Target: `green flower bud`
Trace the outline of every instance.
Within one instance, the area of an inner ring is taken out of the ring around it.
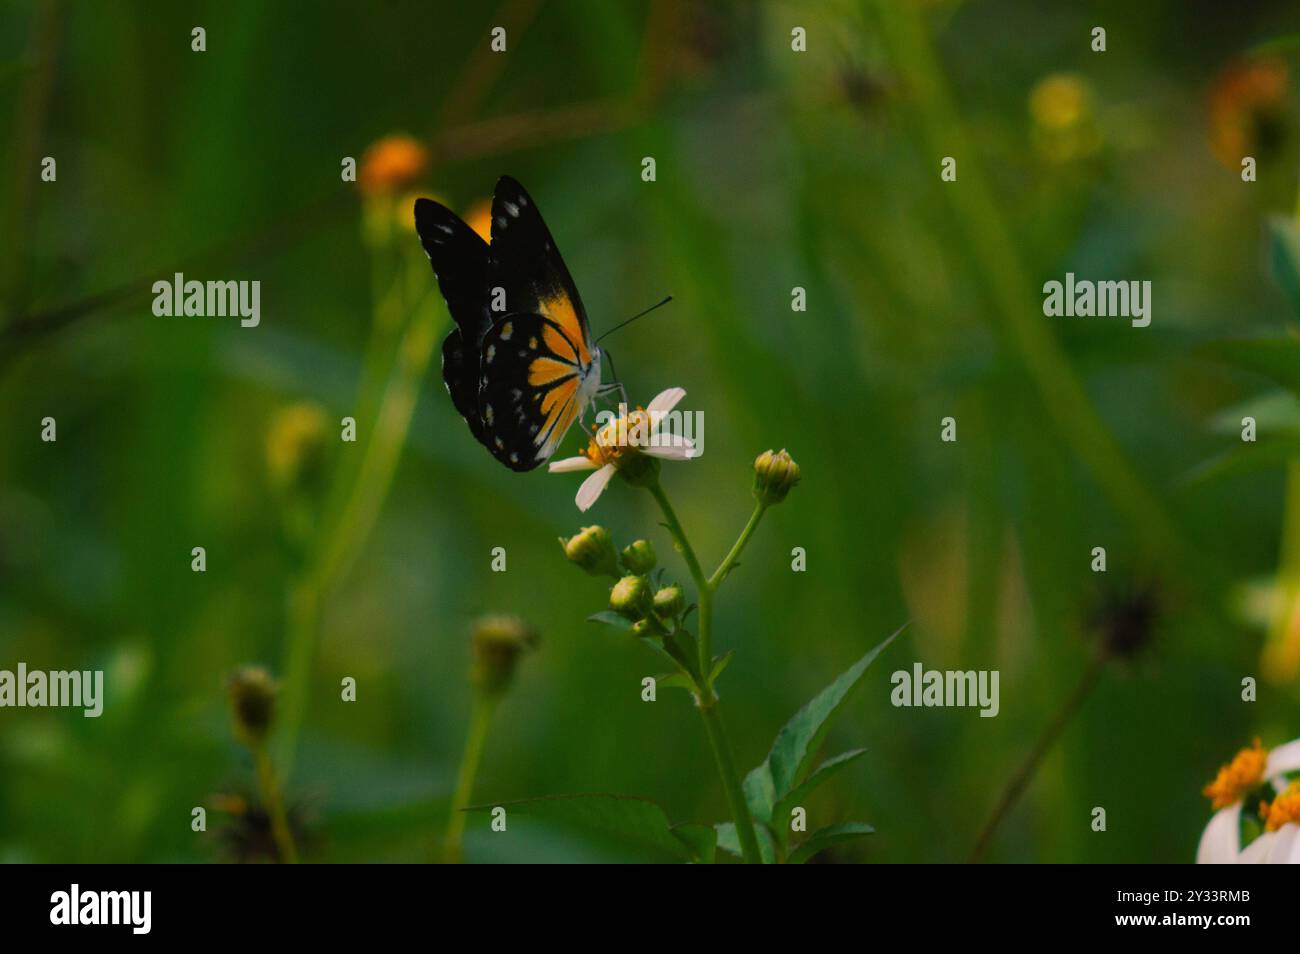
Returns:
[[[498,695],[508,687],[513,677],[517,662],[521,654],[536,647],[539,641],[538,633],[525,621],[515,616],[489,616],[481,619],[475,624],[472,634],[472,660],[470,676],[472,685],[485,694]]]
[[[611,591],[609,606],[614,611],[632,621],[643,620],[648,616],[652,608],[652,596],[648,582],[642,576],[628,575],[621,578]]]
[[[622,550],[621,557],[623,566],[630,574],[643,575],[653,570],[656,565],[656,555],[652,544],[646,540],[637,540]]]
[[[685,598],[681,587],[674,584],[661,588],[654,594],[653,607],[655,615],[662,619],[672,619],[677,617],[685,606]]]
[[[595,576],[619,576],[617,556],[610,534],[604,527],[598,526],[583,527],[576,535],[566,540],[561,539],[566,557],[589,574]]]
[[[655,630],[652,623],[649,619],[642,619],[635,622],[632,627],[631,632],[634,637],[643,638],[655,635]]]
[[[755,497],[765,506],[781,502],[800,479],[800,468],[784,449],[775,453],[770,450],[763,452],[755,461],[754,468],[755,472],[754,491]]]
[[[269,732],[274,715],[275,699],[277,688],[274,680],[263,667],[246,666],[236,671],[227,684],[233,712],[235,735],[250,746],[257,746],[264,742]]]

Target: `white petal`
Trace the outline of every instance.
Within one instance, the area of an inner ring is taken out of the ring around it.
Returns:
[[[1278,833],[1266,832],[1250,843],[1239,855],[1237,862],[1241,864],[1260,864],[1269,862],[1276,840]]]
[[[586,456],[577,456],[550,462],[548,466],[548,472],[555,473],[572,472],[595,469],[597,465]]]
[[[1276,837],[1268,856],[1268,863],[1275,864],[1300,864],[1300,826],[1295,823],[1288,823],[1274,833]]]
[[[685,396],[687,392],[682,388],[668,388],[652,399],[645,410],[652,416],[664,414],[673,409]]]
[[[666,460],[681,461],[692,459],[698,455],[695,450],[694,445],[690,440],[676,435],[658,435],[654,442],[642,450],[646,455]]]
[[[1241,802],[1218,811],[1212,816],[1203,833],[1198,846],[1196,860],[1196,864],[1227,864],[1236,863],[1240,854],[1239,839],[1239,821],[1241,809]]]
[[[1265,777],[1272,779],[1291,771],[1300,770],[1300,739],[1297,739],[1271,750],[1268,755],[1265,770]]]
[[[592,506],[605,489],[615,472],[615,466],[606,464],[585,479],[578,491],[575,500],[579,510],[585,512]]]

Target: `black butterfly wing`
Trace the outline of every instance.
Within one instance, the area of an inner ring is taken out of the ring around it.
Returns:
[[[507,466],[518,471],[531,470],[549,458],[582,410],[584,370],[579,363],[579,347],[554,320],[535,314],[509,314],[490,329],[483,342],[479,404],[486,447]]]
[[[478,440],[485,442],[478,404],[481,343],[491,326],[493,316],[490,310],[491,266],[489,245],[452,211],[432,200],[421,198],[415,201],[414,213],[417,232],[437,277],[440,289],[456,326],[444,341],[442,353],[442,371],[444,382],[456,408]]]
[[[587,376],[597,373],[585,311],[571,277],[533,200],[515,179],[503,175],[494,192],[490,246],[448,208],[429,199],[416,199],[414,211],[417,231],[436,274],[441,291],[457,327],[443,341],[443,379],[457,409],[477,439],[508,467],[519,471],[531,470],[550,457],[581,410]],[[499,289],[504,292],[507,315],[491,310]]]
[[[535,203],[521,184],[510,176],[502,176],[496,184],[492,206],[490,254],[494,284],[505,290],[507,312],[537,314],[555,322],[577,347],[583,364],[591,364],[592,345],[585,310],[571,276]]]

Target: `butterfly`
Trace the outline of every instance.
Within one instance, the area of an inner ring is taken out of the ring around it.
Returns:
[[[447,335],[442,347],[442,375],[453,404],[476,438],[503,464],[515,471],[530,471],[551,457],[566,434],[597,395],[620,387],[600,385],[601,352],[592,339],[585,310],[573,281],[534,201],[516,179],[504,175],[497,181],[492,202],[490,244],[447,207],[422,197],[413,205],[416,229],[456,327]]]

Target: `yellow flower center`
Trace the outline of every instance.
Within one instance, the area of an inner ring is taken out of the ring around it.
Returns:
[[[617,467],[626,456],[640,453],[640,448],[648,444],[651,433],[652,420],[650,414],[639,407],[623,417],[615,418],[599,428],[593,427],[593,436],[583,453],[597,466],[611,464]]]
[[[1273,832],[1290,823],[1300,824],[1300,782],[1292,782],[1284,792],[1277,796],[1268,808],[1265,824],[1266,831]]]
[[[1251,748],[1241,750],[1230,763],[1220,768],[1215,779],[1203,789],[1203,794],[1212,799],[1212,809],[1217,810],[1235,804],[1262,782],[1268,752],[1263,749],[1259,739],[1255,739]]]

